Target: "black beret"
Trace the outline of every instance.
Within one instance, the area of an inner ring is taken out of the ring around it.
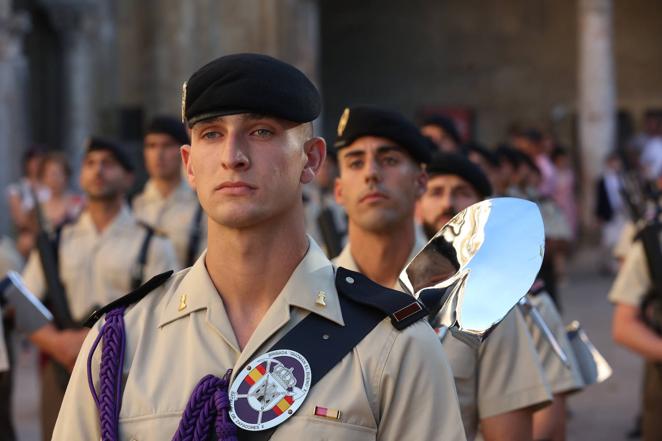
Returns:
[[[253,113],[272,116],[299,123],[310,122],[317,118],[321,110],[321,100],[319,92],[310,80],[298,69],[286,63],[266,55],[244,53],[225,56],[215,59],[195,72],[183,86],[182,107],[182,120],[192,127],[196,122],[215,117],[243,113]]]
[[[471,141],[463,145],[463,149],[465,150],[467,154],[474,153],[478,154],[480,156],[492,166],[497,168],[499,165],[499,158],[496,153],[489,149],[485,146],[475,141]]]
[[[458,145],[462,143],[461,137],[457,128],[455,124],[452,119],[444,116],[438,115],[431,115],[423,119],[421,123],[421,127],[425,126],[430,125],[436,126],[440,128]]]
[[[189,138],[185,127],[181,121],[176,118],[169,116],[161,115],[153,118],[147,126],[146,134],[165,134],[170,136],[182,145],[189,143]]]
[[[427,168],[428,175],[431,177],[442,175],[456,175],[469,182],[482,197],[488,197],[492,195],[492,187],[485,173],[475,164],[463,155],[451,153],[438,152],[433,155],[432,160]]]
[[[417,127],[397,112],[368,106],[359,106],[345,109],[339,121],[334,147],[339,150],[348,146],[357,139],[364,136],[371,136],[387,138],[391,140],[407,151],[417,163],[428,163],[432,154],[429,141],[422,135]]]
[[[131,172],[135,169],[126,151],[118,144],[113,141],[104,138],[93,136],[86,141],[86,154],[95,151],[109,151],[117,161],[126,171]]]
[[[512,147],[506,144],[502,144],[497,147],[495,152],[500,163],[508,162],[514,168],[518,167],[521,162],[521,156],[519,152]]]

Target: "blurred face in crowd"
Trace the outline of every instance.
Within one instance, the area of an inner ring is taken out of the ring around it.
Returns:
[[[162,133],[148,133],[144,139],[144,151],[145,166],[148,173],[151,178],[171,181],[181,178],[181,165],[180,144],[172,136]]]
[[[429,238],[431,237],[453,217],[462,210],[475,203],[479,202],[482,198],[470,183],[456,175],[437,175],[429,178],[426,191],[420,199],[417,206],[417,216]]]
[[[312,124],[299,124],[277,118],[252,114],[237,114],[197,122],[191,129],[191,145],[182,147],[182,156],[190,186],[196,190],[201,204],[208,216],[217,224],[236,229],[247,228],[278,219],[289,218],[302,204],[302,185],[313,180],[325,156],[325,144],[322,138],[312,138]]]
[[[351,223],[364,230],[376,233],[386,233],[412,219],[416,201],[424,192],[427,176],[421,168],[404,149],[389,139],[379,137],[365,136],[358,139],[348,146],[340,150],[338,155],[340,175],[335,184],[336,201],[344,207]]]
[[[25,176],[30,179],[37,179],[38,177],[39,171],[43,157],[44,156],[40,154],[29,157],[24,164]]]
[[[69,176],[64,164],[54,160],[47,160],[42,164],[41,171],[41,183],[50,189],[51,193],[58,195],[63,193],[67,187]]]
[[[324,190],[333,191],[334,184],[335,180],[338,176],[338,167],[337,163],[335,159],[329,156],[327,157],[315,178],[315,182],[316,182],[320,189]]]
[[[444,130],[444,129],[434,124],[429,124],[421,127],[421,133],[425,136],[431,139],[437,146],[440,151],[447,152],[455,153],[458,151],[458,147],[453,138],[448,135]]]
[[[502,186],[501,181],[501,176],[499,167],[494,165],[493,163],[487,160],[484,156],[479,153],[475,151],[470,151],[468,155],[468,159],[479,167],[485,174],[493,187],[494,188],[499,188]]]
[[[106,150],[96,150],[87,153],[83,160],[80,176],[80,183],[81,187],[88,197],[90,201],[96,201],[111,200],[123,196],[132,183],[132,174],[124,169],[111,152]]]

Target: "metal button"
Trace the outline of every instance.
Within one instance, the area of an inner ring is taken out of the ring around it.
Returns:
[[[323,340],[327,340],[331,337],[327,334],[323,334],[322,336]]]
[[[345,277],[347,278],[345,279],[347,283],[353,284],[354,283],[354,279],[353,278],[348,276],[349,277]]]

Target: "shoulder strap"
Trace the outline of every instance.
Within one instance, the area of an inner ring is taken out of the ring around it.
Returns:
[[[84,326],[90,328],[106,313],[112,310],[122,306],[126,307],[139,301],[151,292],[166,282],[174,272],[171,270],[155,276],[141,286],[122,297],[97,310],[84,322]]]
[[[138,222],[146,231],[136,262],[131,275],[131,289],[135,290],[140,287],[143,282],[145,269],[147,262],[149,247],[151,240],[155,233],[155,229],[151,226],[141,221]]]
[[[406,294],[380,286],[363,275],[343,268],[338,268],[336,274],[336,282],[343,319],[345,326],[340,325],[316,314],[310,314],[268,350],[288,349],[301,353],[310,364],[312,376],[311,388],[319,381],[348,354],[386,317],[390,317],[394,327],[400,331],[427,315],[427,309],[414,298]],[[265,431],[251,432],[238,429],[239,441],[267,441],[278,427]]]
[[[647,263],[654,290],[662,296],[662,252],[660,240],[660,234],[662,231],[662,224],[654,223],[646,226],[637,234],[636,239],[640,240],[644,249]]]
[[[198,204],[191,225],[189,233],[189,238],[187,250],[187,260],[185,263],[185,267],[192,266],[196,259],[200,241],[202,234],[202,226],[201,224],[203,211],[201,206],[202,205]]]

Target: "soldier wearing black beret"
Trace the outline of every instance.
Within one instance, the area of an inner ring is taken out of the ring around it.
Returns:
[[[312,134],[311,122],[320,114],[320,97],[314,85],[298,69],[274,58],[255,54],[239,54],[218,58],[194,73],[184,87],[182,116],[190,131],[191,143],[181,148],[188,181],[195,190],[208,220],[207,249],[192,267],[173,274],[166,273],[92,316],[94,325],[78,359],[55,433],[54,440],[128,439],[265,440],[319,439],[396,441],[408,439],[464,441],[464,436],[450,368],[432,330],[422,319],[426,313],[412,297],[388,291],[359,274],[333,266],[316,243],[305,234],[302,188],[313,180],[325,157],[325,142]],[[409,312],[393,316],[405,306]]]
[[[420,125],[422,134],[429,138],[435,144],[436,148],[440,151],[456,153],[460,153],[462,141],[460,134],[455,124],[452,119],[445,116],[437,115],[432,115],[423,119]]]
[[[439,152],[434,154],[432,160],[427,168],[429,179],[427,190],[419,202],[418,214],[427,236],[431,237],[454,216],[460,211],[475,202],[490,197],[492,193],[492,187],[486,175],[479,166],[475,164],[463,155]]]
[[[108,151],[112,156],[125,171],[130,173],[134,171],[134,166],[126,150],[119,144],[115,141],[97,136],[93,136],[87,139],[85,153],[87,154],[96,151]]]
[[[189,144],[189,137],[184,124],[177,118],[169,116],[157,116],[149,122],[143,141],[143,152],[145,167],[149,177],[141,193],[135,196],[132,201],[132,207],[135,214],[139,219],[165,233],[173,241],[179,262],[177,269],[191,266],[203,250],[206,239],[206,220],[202,215],[202,211],[195,194],[183,178],[180,146]]]

